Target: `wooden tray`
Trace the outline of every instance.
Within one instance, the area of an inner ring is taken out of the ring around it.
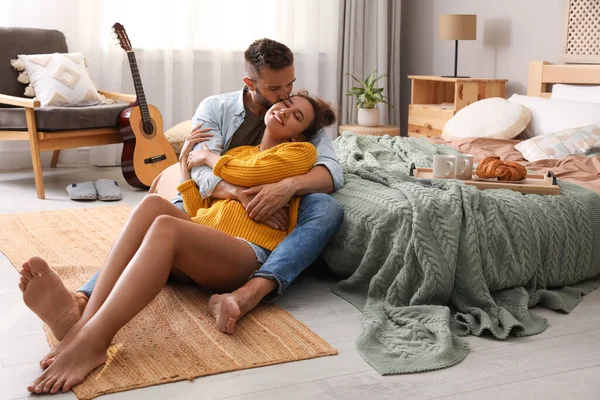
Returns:
[[[555,195],[560,194],[560,187],[558,186],[556,177],[552,171],[548,171],[547,174],[529,174],[521,181],[517,183],[510,183],[499,181],[492,181],[476,180],[475,177],[471,180],[461,180],[466,184],[475,186],[482,190],[485,189],[509,189],[523,193],[547,195]],[[419,179],[445,179],[443,178],[434,178],[432,168],[416,168],[413,162],[410,168],[409,175]]]

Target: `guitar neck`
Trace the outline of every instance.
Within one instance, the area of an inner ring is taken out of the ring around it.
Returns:
[[[130,67],[134,83],[135,90],[143,122],[150,122],[151,120],[145,96],[137,63],[133,49],[132,51],[127,51]]]

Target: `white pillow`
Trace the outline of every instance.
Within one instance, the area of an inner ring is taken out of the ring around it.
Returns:
[[[600,149],[600,123],[581,127],[568,129],[542,135],[521,142],[514,146],[516,150],[520,151],[525,159],[529,161],[535,161],[547,159],[556,159],[560,160],[572,155],[585,155],[596,152]]]
[[[531,114],[527,108],[520,105],[508,102],[506,99],[495,97],[477,101],[458,111],[445,125],[442,132],[442,137],[447,141],[470,137],[481,137],[497,139],[510,139],[519,135],[526,127],[531,119]]]
[[[600,86],[583,86],[559,84],[554,84],[552,90],[551,99],[560,100],[566,100],[583,102],[594,103],[600,103]]]
[[[18,55],[19,59],[24,63],[29,80],[34,87],[37,99],[41,102],[42,107],[90,106],[102,103],[102,99],[92,82],[84,63],[84,56],[80,53],[67,53],[63,54],[56,53],[52,54]]]
[[[531,122],[527,128],[522,134],[523,137],[528,138],[575,127],[589,125],[597,123],[600,115],[600,104],[550,99],[514,94],[507,101],[526,106],[531,112],[532,117]]]

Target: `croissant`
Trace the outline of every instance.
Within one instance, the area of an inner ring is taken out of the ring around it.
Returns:
[[[503,163],[498,156],[491,156],[489,157],[485,157],[479,164],[476,170],[477,176],[484,179],[489,179],[496,178],[495,172],[498,167]]]
[[[502,180],[515,181],[520,180],[526,177],[527,171],[525,167],[517,163],[513,162],[505,162],[496,169],[496,175],[498,178],[498,180]]]
[[[479,177],[485,179],[496,178],[501,181],[515,181],[520,180],[526,177],[527,171],[525,167],[515,162],[505,162],[496,156],[491,156],[483,159],[479,164],[476,172]]]

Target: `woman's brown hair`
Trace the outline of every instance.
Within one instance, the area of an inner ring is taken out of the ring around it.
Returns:
[[[335,112],[331,106],[331,104],[320,98],[310,96],[307,91],[297,91],[291,94],[290,97],[295,97],[293,96],[301,97],[309,101],[313,107],[314,111],[315,117],[312,123],[302,134],[307,139],[313,136],[322,128],[332,125],[336,120]]]

